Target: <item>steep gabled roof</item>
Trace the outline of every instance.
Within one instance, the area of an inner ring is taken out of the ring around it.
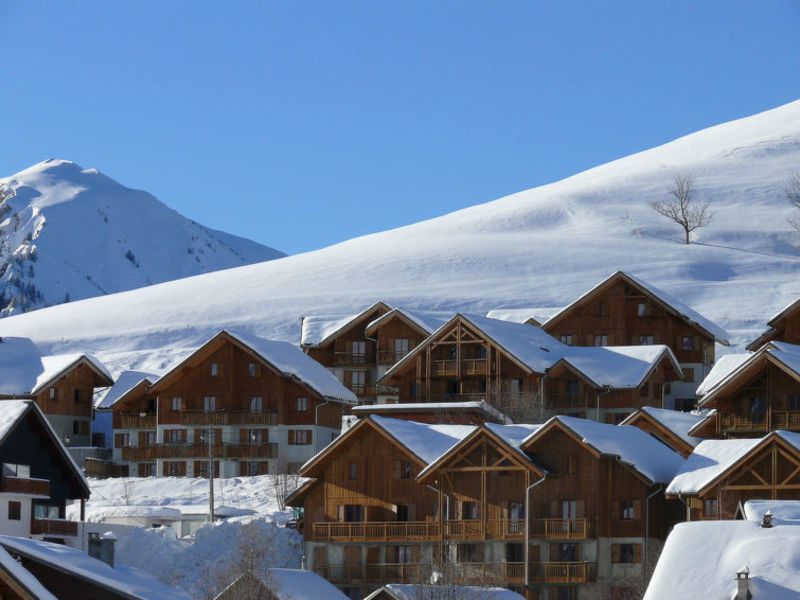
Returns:
[[[95,408],[99,410],[112,408],[118,402],[124,398],[131,391],[143,384],[148,387],[159,378],[159,375],[138,371],[124,371],[119,376],[114,384],[99,397],[95,404]]]
[[[773,441],[778,440],[800,454],[800,434],[781,430],[771,432],[762,438],[704,440],[697,446],[667,487],[666,495],[693,495],[700,494],[748,458]]]
[[[546,423],[532,436],[523,443],[522,447],[527,450],[554,428],[558,428],[570,434],[572,438],[591,449],[596,456],[606,455],[615,457],[619,461],[628,466],[650,483],[665,483],[670,482],[683,463],[683,458],[660,441],[638,428],[631,426],[606,424],[573,417],[555,416]]]
[[[87,499],[90,494],[90,488],[82,470],[78,466],[59,438],[49,421],[44,415],[36,403],[32,400],[0,400],[0,446],[26,416],[31,415],[41,426],[50,440],[57,454],[61,457],[66,468],[71,471],[73,476],[78,482]]]
[[[535,325],[541,327],[540,325],[562,309],[560,307],[539,307],[535,308],[521,308],[499,309],[493,309],[486,312],[485,317],[495,319]]]
[[[154,392],[160,389],[177,376],[199,356],[223,341],[231,342],[257,358],[275,372],[304,384],[324,398],[349,404],[355,404],[357,400],[356,396],[336,379],[334,375],[295,346],[286,342],[269,340],[245,333],[222,330],[156,381],[150,390]]]
[[[683,412],[675,410],[657,408],[646,406],[636,411],[623,420],[621,425],[632,425],[641,419],[647,420],[675,436],[682,441],[690,448],[697,446],[702,440],[690,435],[689,431],[704,419],[705,415]]]
[[[432,598],[463,598],[467,600],[524,600],[523,596],[506,588],[473,586],[449,585],[443,588],[434,585],[420,584],[387,584],[371,593],[365,600],[372,600],[384,594],[393,600],[424,600]]]
[[[301,322],[301,347],[318,347],[323,346],[342,333],[362,320],[376,310],[390,311],[391,307],[382,301],[378,301],[354,315],[324,316],[303,316]]]
[[[783,326],[783,321],[796,311],[800,309],[800,299],[797,299],[785,307],[767,321],[768,328],[754,340],[749,343],[746,347],[747,350],[755,351],[759,349],[762,345],[771,341]]]
[[[3,548],[0,546],[0,568],[5,574],[5,576],[0,575],[0,582],[6,583],[11,589],[13,594],[19,594],[25,600],[58,600],[55,596],[50,593],[34,576]]]
[[[397,318],[403,321],[426,337],[439,328],[447,319],[440,315],[432,315],[427,313],[413,312],[404,309],[394,308],[372,321],[366,326],[365,333],[371,336],[380,327],[391,320]]]
[[[618,281],[622,281],[633,287],[659,304],[669,312],[685,321],[716,341],[726,346],[730,345],[728,333],[723,329],[682,302],[663,291],[648,283],[622,271],[617,271],[591,289],[546,321],[542,327],[546,330],[570,313],[573,309],[598,293],[610,287]]]
[[[391,414],[414,413],[481,413],[502,423],[508,424],[512,422],[510,418],[483,400],[478,401],[458,402],[426,403],[428,402],[413,403],[372,404],[356,406],[351,409],[352,414],[358,416],[386,413]]]

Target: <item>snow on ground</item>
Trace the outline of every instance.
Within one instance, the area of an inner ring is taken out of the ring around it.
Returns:
[[[730,332],[733,349],[718,349],[721,353],[733,352],[760,334],[770,316],[800,296],[800,237],[785,221],[792,211],[783,194],[784,182],[800,162],[800,100],[754,116],[707,129],[661,146],[591,169],[564,180],[416,224],[355,239],[317,251],[165,283],[119,294],[66,304],[2,320],[0,335],[29,336],[54,354],[84,349],[98,355],[115,374],[126,369],[160,372],[186,347],[196,347],[223,327],[299,344],[302,315],[352,315],[378,299],[412,311],[443,311],[484,314],[491,309],[567,305],[618,269],[625,271],[676,298]],[[682,231],[649,208],[652,201],[666,199],[672,179],[677,174],[693,174],[698,200],[710,202],[715,215],[711,226],[696,231],[697,242],[687,246],[680,242]]]
[[[666,542],[643,600],[671,600],[675,598],[703,598],[709,600],[732,600],[737,590],[736,573],[744,568],[749,569],[750,589],[754,599],[767,598],[774,600],[796,600],[800,595],[800,526],[786,524],[764,529],[752,521],[697,521],[677,524],[673,529]]]
[[[202,577],[223,578],[233,572],[242,544],[257,539],[263,568],[300,568],[303,538],[294,530],[283,527],[292,511],[280,511],[276,500],[273,475],[262,476],[215,479],[215,505],[255,512],[251,515],[235,517],[202,527],[192,539],[179,539],[171,528],[110,527],[117,535],[116,560],[120,564],[145,570],[161,581],[195,594],[208,580]],[[208,511],[208,480],[197,478],[160,477],[156,478],[127,478],[89,479],[91,495],[86,504],[86,521],[94,523],[113,516],[133,516],[140,512],[155,516],[173,516],[177,512],[184,514],[202,514]],[[67,518],[78,519],[79,504],[75,503],[67,508]]]

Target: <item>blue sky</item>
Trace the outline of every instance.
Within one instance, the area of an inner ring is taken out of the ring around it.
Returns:
[[[294,253],[315,249],[360,235],[411,223],[552,181],[712,125],[765,110],[800,98],[800,2],[793,0],[751,1],[458,1],[240,2],[18,1],[0,0],[0,174],[8,175],[47,158],[65,158],[98,169],[126,185],[147,190],[191,219]]]

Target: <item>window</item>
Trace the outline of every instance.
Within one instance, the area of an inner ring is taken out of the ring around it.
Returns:
[[[683,336],[681,342],[681,346],[682,350],[694,350],[694,336]]]
[[[406,505],[397,505],[397,511],[396,515],[397,517],[397,521],[409,521],[410,517],[409,516],[409,507]]]
[[[789,396],[789,410],[800,410],[800,395],[795,394]]]
[[[358,467],[357,462],[350,462],[349,465],[348,479],[351,480],[356,480],[357,478]]]
[[[49,391],[49,398],[54,401],[57,400],[57,391],[55,387],[51,387]]]
[[[255,396],[250,398],[250,413],[258,413],[262,412],[263,408],[263,398],[259,396]]]
[[[561,519],[575,519],[577,514],[577,500],[563,500],[561,503]]]
[[[611,546],[613,563],[637,563],[641,561],[641,544],[612,544]]]
[[[462,520],[478,520],[478,507],[477,502],[473,501],[462,501],[461,505],[462,509]]]
[[[300,412],[304,412],[307,411],[307,398],[303,397],[301,397],[296,399],[296,411]]]
[[[574,586],[569,586],[565,587],[558,587],[556,593],[556,597],[560,600],[576,600],[578,597],[577,592],[577,588]]]
[[[59,509],[58,505],[46,504],[35,504],[34,509],[34,518],[39,519],[57,519],[60,517],[59,513]]]
[[[156,432],[154,431],[146,431],[144,437],[145,445],[155,445],[156,443]]]
[[[130,445],[130,436],[128,432],[123,433],[118,433],[114,434],[115,444],[115,448],[121,448]]]
[[[619,519],[626,520],[631,520],[635,518],[634,503],[633,501],[621,501],[620,504],[620,508]]]
[[[250,377],[256,377],[256,364],[254,363],[249,363],[248,368],[248,373]]]
[[[694,380],[694,369],[689,367],[685,367],[682,369],[683,373],[683,378],[684,382],[693,382]]]
[[[751,400],[751,404],[750,408],[751,418],[754,423],[760,423],[764,421],[765,415],[765,397],[752,397]]]
[[[603,347],[608,346],[608,334],[594,334],[594,346],[599,347]]]
[[[653,345],[654,341],[653,336],[651,335],[641,335],[640,338],[640,345]]]
[[[247,474],[251,476],[253,476],[258,475],[259,465],[257,462],[248,462],[247,465]]]
[[[73,419],[72,426],[72,431],[75,435],[79,434],[80,430],[80,421],[74,420]]]
[[[459,382],[456,380],[446,381],[447,385],[447,394],[452,395],[457,395],[459,392]]]
[[[703,512],[703,517],[714,517],[718,516],[718,503],[716,497],[711,499],[707,499],[704,501]]]
[[[365,389],[366,379],[366,371],[351,371],[351,385],[350,387],[353,392],[357,394],[363,394]]]
[[[139,463],[139,477],[150,477],[155,475],[155,463]]]
[[[8,501],[8,520],[21,520],[21,502],[17,501]]]
[[[260,445],[266,436],[264,436],[264,430],[258,429],[250,429],[248,432],[248,440],[250,445]]]
[[[641,317],[647,315],[647,304],[642,302],[637,304],[637,315]]]
[[[457,562],[482,562],[483,558],[483,546],[475,543],[469,543],[465,544],[457,544]]]
[[[358,522],[362,521],[362,517],[363,511],[361,505],[344,505],[344,521],[349,522]]]
[[[570,380],[566,382],[567,394],[570,398],[574,398],[578,396],[579,392],[579,384],[578,380]]]
[[[398,461],[393,461],[393,479],[411,479],[411,463],[408,461]]]
[[[168,463],[168,475],[173,476],[177,476],[181,475],[181,463],[172,461]]]
[[[204,412],[208,413],[215,412],[215,400],[216,400],[214,396],[205,396],[204,399]]]
[[[307,445],[311,444],[311,431],[307,430],[289,430],[288,433],[289,441],[287,442],[291,445]]]
[[[80,390],[76,389],[73,392],[74,402],[79,403],[81,399],[81,395]]]
[[[28,465],[7,463],[3,463],[3,477],[30,478],[30,466]]]
[[[182,409],[182,398],[180,397],[173,397],[172,400],[172,410],[175,411],[181,411]]]
[[[210,370],[210,375],[214,377],[218,376],[218,363],[211,363]]]
[[[561,335],[560,337],[560,341],[565,344],[568,345],[572,345],[573,341],[573,337],[570,333],[565,335]]]
[[[394,339],[394,347],[395,361],[398,361],[408,354],[409,350],[409,339]]]
[[[353,363],[364,363],[366,359],[366,342],[362,341],[353,341],[352,344],[352,351],[351,351]]]
[[[600,301],[598,305],[598,313],[601,317],[606,315],[606,305],[604,301]]]

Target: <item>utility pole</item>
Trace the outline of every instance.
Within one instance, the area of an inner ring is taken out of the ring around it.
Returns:
[[[213,453],[213,443],[214,429],[209,426],[206,431],[206,435],[208,444],[208,461],[209,483],[209,522],[214,523],[214,476]]]

